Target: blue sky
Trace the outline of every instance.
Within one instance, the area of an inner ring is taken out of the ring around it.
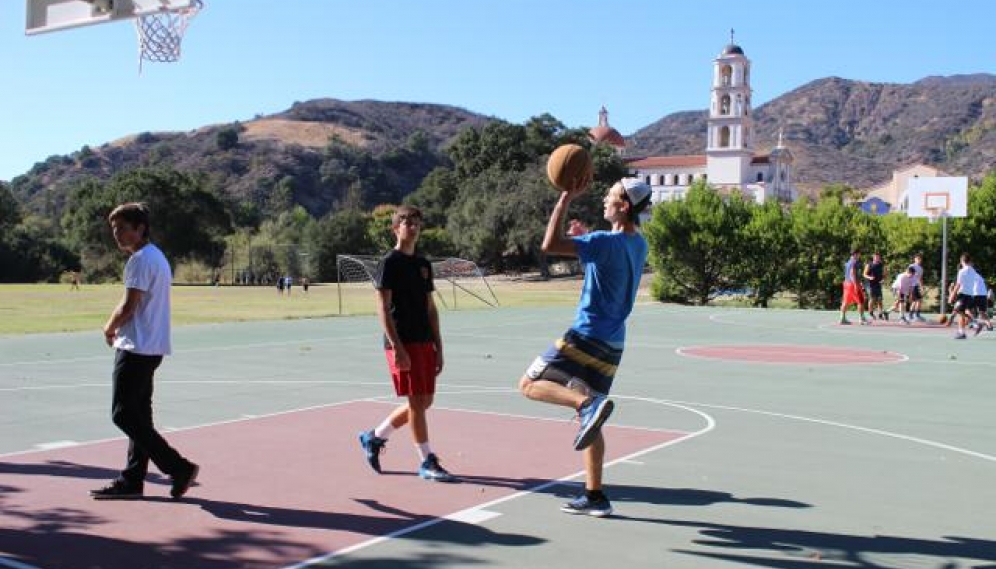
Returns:
[[[131,23],[119,22],[29,37],[24,35],[24,1],[2,0],[0,4],[0,70],[3,98],[0,107],[0,180],[10,180],[52,154],[64,154],[144,131],[180,131],[282,111],[296,101],[323,97],[450,104],[517,123],[547,111],[569,126],[594,125],[600,105],[608,106],[611,124],[626,136],[670,113],[707,107],[712,60],[729,40],[729,28],[736,28],[736,40],[751,60],[755,107],[815,79],[832,76],[865,81],[907,83],[929,75],[996,73],[996,41],[992,41],[992,6],[987,0],[941,2],[920,0],[753,1],[639,0],[211,0],[189,27],[181,63],[147,64],[141,77],[137,72],[136,37]]]

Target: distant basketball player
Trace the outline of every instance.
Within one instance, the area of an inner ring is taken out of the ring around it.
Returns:
[[[843,297],[840,309],[840,317],[839,324],[849,326],[850,322],[846,317],[847,310],[852,305],[856,305],[859,313],[860,323],[864,325],[870,322],[865,316],[864,310],[865,302],[859,271],[860,259],[860,251],[854,249],[844,266],[844,278],[842,286],[843,292]]]
[[[921,322],[925,321],[920,312],[923,298],[922,288],[923,284],[924,269],[922,263],[922,254],[914,254],[912,266],[915,270],[914,281],[911,296],[911,303],[912,317]]]
[[[966,339],[965,331],[971,315],[976,308],[976,299],[975,294],[978,285],[977,281],[981,280],[981,276],[974,269],[969,254],[963,253],[960,259],[961,267],[957,275],[950,302],[958,307],[959,316],[958,329],[955,335],[955,339]],[[976,334],[980,333],[983,327],[980,322],[976,327]]]
[[[868,311],[869,315],[872,319],[876,318],[875,310],[878,309],[877,319],[888,319],[888,314],[883,309],[883,303],[882,284],[886,277],[885,269],[880,253],[874,252],[872,260],[864,266],[863,277],[867,285],[868,295]]]

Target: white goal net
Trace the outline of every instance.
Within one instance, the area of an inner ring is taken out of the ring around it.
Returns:
[[[497,307],[499,302],[490,285],[480,269],[473,261],[456,258],[431,260],[438,302],[448,309],[454,310],[464,306],[475,307],[486,306]],[[351,313],[365,313],[376,312],[375,298],[372,292],[373,280],[381,257],[365,255],[336,255],[338,279],[337,287],[339,306],[339,314],[344,314],[344,307],[349,308]]]

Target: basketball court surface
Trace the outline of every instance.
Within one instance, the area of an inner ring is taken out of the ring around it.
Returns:
[[[614,389],[616,410],[605,429],[609,455],[605,478],[615,514],[603,519],[562,514],[558,507],[580,490],[581,455],[570,448],[576,428],[568,411],[525,400],[513,387],[525,368],[571,322],[572,308],[468,310],[442,313],[446,366],[430,421],[432,443],[444,466],[460,478],[452,485],[418,479],[417,457],[406,428],[390,437],[380,476],[368,467],[357,442],[358,432],[376,425],[396,401],[389,386],[374,317],[358,317],[181,327],[174,330],[175,352],[157,373],[156,421],[171,443],[203,467],[199,483],[180,502],[168,498],[168,481],[153,470],[141,501],[97,502],[86,491],[104,485],[122,466],[126,444],[109,419],[111,353],[98,332],[0,338],[0,512],[0,567],[21,569],[116,568],[465,567],[574,567],[977,568],[996,567],[996,436],[992,401],[996,400],[996,333],[955,341],[951,329],[932,325],[837,326],[832,312],[698,308],[644,304],[631,317],[627,348]]]

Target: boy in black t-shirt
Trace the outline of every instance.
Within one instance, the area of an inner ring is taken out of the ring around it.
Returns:
[[[415,253],[415,249],[422,223],[422,213],[415,207],[401,205],[392,218],[392,228],[398,243],[380,262],[374,280],[378,301],[378,316],[384,332],[384,349],[396,394],[407,397],[408,402],[398,407],[376,428],[360,433],[359,439],[369,464],[376,472],[381,473],[379,455],[392,432],[406,424],[410,424],[413,438],[421,460],[419,475],[426,480],[449,482],[455,478],[441,466],[429,445],[426,412],[433,402],[436,378],[444,366],[438,315],[432,294],[434,289],[431,263]]]
[[[888,319],[888,313],[883,310],[883,299],[882,284],[886,279],[886,275],[884,265],[880,254],[877,252],[873,254],[872,261],[865,265],[863,276],[867,284],[868,296],[867,307],[869,315],[874,319]],[[878,311],[876,315],[876,307]]]

